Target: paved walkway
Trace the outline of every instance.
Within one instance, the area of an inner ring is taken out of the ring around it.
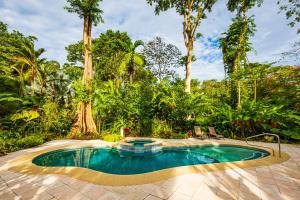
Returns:
[[[269,199],[296,200],[300,199],[300,146],[282,144],[282,150],[289,154],[291,158],[284,163],[261,167],[232,170],[220,171],[198,174],[191,174],[179,176],[151,184],[128,186],[119,186],[117,187],[96,185],[61,175],[29,175],[16,173],[8,171],[6,163],[10,160],[24,154],[63,144],[75,144],[84,142],[86,141],[66,140],[52,141],[38,147],[15,152],[0,158],[0,200],[21,199],[37,199],[46,200],[50,199],[79,200],[159,200],[163,199],[174,200],[188,200],[247,199],[252,200],[261,199],[265,200]],[[169,140],[166,142],[177,143],[183,143],[196,142],[192,139],[190,140]],[[259,143],[267,146],[276,148],[276,144]],[[238,141],[231,141],[235,143],[245,143]]]

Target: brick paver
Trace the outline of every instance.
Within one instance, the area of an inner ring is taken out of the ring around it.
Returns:
[[[38,147],[11,153],[6,156],[0,157],[0,200],[21,199],[50,200],[60,199],[73,200],[159,200],[163,199],[176,200],[213,200],[224,199],[253,200],[257,199],[262,200],[298,200],[300,197],[300,146],[284,144],[282,146],[282,150],[289,154],[291,158],[284,163],[268,166],[212,172],[199,174],[190,174],[179,176],[173,178],[150,184],[127,186],[119,186],[117,187],[96,185],[65,176],[52,174],[44,175],[31,175],[16,173],[7,170],[7,162],[16,157],[27,153],[36,151],[63,144],[72,144],[81,143],[85,141],[67,140],[53,141]],[[167,140],[167,142],[174,143],[184,143],[188,144],[191,140]],[[262,143],[256,143],[261,145],[276,148],[276,144]],[[232,140],[233,143],[237,143],[245,144],[241,141]],[[193,138],[191,142],[196,142]]]

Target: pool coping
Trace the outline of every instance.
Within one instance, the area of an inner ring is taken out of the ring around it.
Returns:
[[[130,175],[120,175],[104,173],[86,168],[76,167],[46,167],[38,166],[32,163],[32,160],[39,155],[53,151],[66,148],[95,147],[110,147],[114,146],[113,143],[110,145],[100,144],[94,141],[81,144],[61,145],[34,152],[31,152],[25,155],[20,156],[8,162],[8,170],[19,173],[39,175],[52,174],[61,174],[87,182],[95,184],[111,186],[123,186],[145,184],[156,182],[181,175],[193,173],[201,173],[217,171],[221,170],[238,169],[272,165],[286,161],[290,158],[288,154],[284,152],[281,152],[281,158],[278,157],[278,151],[275,150],[275,156],[272,155],[272,151],[268,148],[258,147],[254,147],[250,145],[235,143],[221,140],[217,142],[203,141],[200,143],[195,142],[188,144],[184,144],[180,143],[176,144],[172,144],[165,142],[163,143],[163,147],[193,146],[217,145],[228,145],[239,146],[264,150],[270,153],[270,155],[262,158],[252,160],[220,163],[206,164],[183,166],[159,170],[157,171],[140,174]]]
[[[141,141],[150,141],[152,142],[148,144],[144,144],[145,147],[150,146],[148,147],[157,145],[162,144],[163,144],[163,141],[159,139],[153,138],[138,137],[138,138],[129,137],[124,139],[119,142],[120,145],[133,147],[134,145],[131,143],[130,142],[138,140]]]

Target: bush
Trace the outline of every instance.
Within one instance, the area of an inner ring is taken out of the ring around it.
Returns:
[[[176,134],[173,134],[171,135],[171,139],[187,139],[188,137],[189,136],[185,133],[180,133]]]
[[[120,135],[116,134],[107,134],[109,135],[105,135],[103,138],[104,141],[111,142],[117,142],[123,139],[124,138]]]
[[[0,139],[4,140],[13,139],[17,139],[22,137],[20,133],[13,131],[0,131]]]
[[[19,148],[15,145],[15,141],[17,140],[13,139],[9,139],[5,140],[0,139],[0,156],[6,155],[7,153],[19,150]]]
[[[44,143],[45,142],[45,138],[43,136],[39,135],[29,135],[31,136],[27,136],[16,141],[16,145],[20,148],[28,148],[36,146]]]
[[[75,116],[73,112],[65,108],[61,108],[61,107],[58,102],[47,100],[42,107],[42,111],[43,111],[40,118],[40,125],[42,130],[46,132],[51,132],[58,133],[66,135],[66,134],[71,128],[74,117]]]
[[[172,128],[170,127],[166,121],[162,120],[155,119],[154,121],[153,119],[153,124],[154,122],[152,137],[159,138],[171,138],[171,136],[173,132]]]
[[[0,135],[0,156],[4,155],[11,152],[17,151],[23,149],[33,147],[42,144],[47,140],[46,137],[40,134],[32,135],[21,138],[22,137],[16,138],[7,138],[9,137],[3,138],[3,134],[4,136],[6,132],[1,132]]]

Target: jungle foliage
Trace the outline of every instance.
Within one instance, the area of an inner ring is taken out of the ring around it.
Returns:
[[[16,30],[8,31],[8,26],[0,21],[0,155],[9,152],[37,145],[54,138],[74,137],[80,139],[99,138],[113,142],[121,139],[120,128],[129,128],[129,134],[133,136],[168,138],[187,138],[187,132],[200,125],[204,132],[209,126],[213,126],[226,137],[240,139],[264,132],[276,133],[286,142],[300,142],[300,94],[299,90],[300,68],[295,66],[278,66],[274,64],[253,63],[246,55],[254,50],[250,41],[256,30],[254,15],[247,17],[247,10],[262,3],[262,1],[229,0],[227,5],[229,10],[236,14],[227,31],[223,33],[220,39],[220,48],[223,53],[224,69],[227,75],[224,80],[208,80],[201,82],[192,78],[190,92],[186,92],[186,80],[179,77],[175,69],[187,66],[187,55],[182,53],[176,46],[157,37],[152,40],[144,42],[139,40],[135,41],[125,32],[108,30],[93,38],[87,49],[92,52],[92,66],[93,76],[83,85],[84,65],[86,47],[82,40],[67,46],[67,62],[62,65],[54,60],[47,60],[44,56],[44,49],[36,47],[37,37],[27,36]],[[80,131],[71,134],[72,127],[77,120],[76,111],[80,103],[91,103],[92,117],[98,132],[88,135]],[[79,0],[70,0],[69,12],[75,12],[81,17],[88,15],[98,23],[103,21],[101,17],[102,11],[97,9],[90,13],[83,9],[87,6],[98,6],[99,1],[92,5],[85,5]],[[149,1],[148,3],[161,6],[156,7],[157,12],[174,7],[181,16],[189,12],[176,1]],[[215,1],[200,1],[210,11]],[[193,20],[195,32],[200,22]],[[196,33],[189,38],[194,42]],[[199,20],[207,17],[202,13]],[[190,53],[189,63],[193,60]],[[169,6],[166,2],[173,2]],[[192,7],[193,11],[199,7]]]

